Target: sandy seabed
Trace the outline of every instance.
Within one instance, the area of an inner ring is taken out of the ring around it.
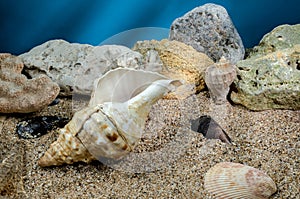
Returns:
[[[22,115],[0,115],[0,161],[2,165],[0,173],[0,198],[118,198],[211,198],[204,188],[204,176],[207,170],[217,163],[227,161],[245,164],[260,169],[269,175],[276,183],[278,190],[271,198],[300,198],[300,111],[284,110],[271,110],[256,112],[250,111],[240,106],[233,106],[229,103],[219,106],[213,105],[210,100],[206,91],[183,100],[160,100],[153,106],[148,118],[143,137],[133,153],[116,163],[106,162],[94,162],[90,164],[79,163],[47,168],[42,168],[37,165],[37,161],[57,138],[57,130],[52,131],[42,137],[34,139],[19,139],[15,132],[16,123],[26,117],[50,115],[59,115],[70,118],[72,117],[72,99],[61,98],[58,105],[48,107],[37,113]],[[200,134],[190,130],[190,119],[194,119],[202,115],[211,115],[224,129],[234,142],[231,146],[218,140],[208,140]],[[4,159],[8,164],[3,165]]]

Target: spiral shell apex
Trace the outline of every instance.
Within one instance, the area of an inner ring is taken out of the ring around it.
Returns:
[[[204,180],[204,187],[214,198],[219,199],[219,198],[226,199],[264,199],[268,198],[277,191],[276,185],[272,179],[267,175],[261,171],[255,168],[237,163],[227,162],[219,163],[207,171]]]
[[[41,166],[48,166],[65,164],[70,164],[81,161],[88,163],[94,160],[100,160],[103,158],[119,159],[131,151],[138,142],[142,135],[145,122],[153,104],[171,90],[181,83],[176,80],[170,80],[163,76],[153,72],[135,70],[131,69],[118,68],[109,72],[99,79],[95,81],[95,86],[89,106],[75,113],[71,121],[61,130],[57,141],[52,144],[38,163]]]
[[[226,102],[226,99],[230,89],[229,87],[236,77],[236,70],[235,66],[228,61],[223,57],[217,63],[207,68],[205,74],[205,82],[209,90],[211,98],[212,98],[214,103],[218,104],[222,104]]]

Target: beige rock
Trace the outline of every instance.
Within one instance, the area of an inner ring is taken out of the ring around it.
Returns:
[[[50,80],[46,75],[42,75],[33,79],[27,79],[26,75],[20,74],[24,66],[20,58],[7,53],[2,53],[0,56],[0,113],[24,113],[33,112],[39,110],[45,106],[49,104],[55,99],[59,92],[59,86],[55,83]]]
[[[188,84],[193,86],[192,92],[197,92],[205,88],[204,76],[206,68],[214,63],[208,56],[195,50],[194,48],[183,43],[176,41],[170,41],[166,39],[159,41],[154,40],[148,41],[139,41],[134,45],[133,50],[137,51],[145,56],[149,50],[153,50],[157,51],[163,64],[162,71],[156,71],[170,78],[184,80]]]

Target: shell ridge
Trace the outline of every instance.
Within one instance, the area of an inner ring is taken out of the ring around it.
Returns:
[[[96,111],[100,108],[97,106],[92,106],[94,107],[87,106],[89,107],[84,108],[79,111],[75,113],[71,121],[67,124],[65,126],[63,129],[67,128],[68,130],[69,128],[69,132],[71,132],[73,136],[77,136],[78,134],[82,129],[84,124],[90,117],[93,113],[98,112]]]
[[[102,114],[107,117],[107,118],[114,126],[117,130],[118,135],[120,136],[127,145],[128,146],[130,147],[130,152],[132,149],[132,145],[131,147],[127,139],[123,134],[124,134],[122,130],[122,128],[121,130],[113,119],[112,117],[111,117],[107,114],[100,108],[99,111],[101,111]]]
[[[206,191],[217,198],[230,198],[235,199],[239,198],[244,199],[261,199],[270,197],[277,190],[276,185],[272,179],[268,175],[261,171],[255,168],[245,165],[237,163],[227,162],[217,164],[208,170],[204,178],[204,186]],[[265,188],[260,188],[262,186]]]
[[[99,160],[103,157],[110,158],[114,158],[118,159],[120,157],[124,154],[131,151],[131,147],[129,147],[126,139],[122,136],[121,136],[116,124],[112,120],[110,116],[103,111],[103,104],[99,104],[96,112],[93,113],[85,123],[81,131],[78,136],[81,142],[85,147],[92,155],[94,158]]]
[[[74,136],[76,136],[78,139],[83,145],[84,147],[84,145],[78,137],[77,135],[83,130],[84,126],[84,125],[86,122],[87,121],[90,119],[91,119],[92,114],[96,113],[100,109],[99,106],[96,106],[92,108],[93,112],[89,112],[87,115],[87,117],[83,118],[85,119],[81,121],[83,121],[81,126],[78,130]]]
[[[251,193],[249,193],[245,190],[246,191],[242,192],[237,189],[235,190],[233,190],[229,192],[224,192],[224,190],[217,190],[219,191],[213,190],[215,191],[212,195],[217,197],[224,198],[241,199],[258,199],[260,198],[256,198],[251,195]]]

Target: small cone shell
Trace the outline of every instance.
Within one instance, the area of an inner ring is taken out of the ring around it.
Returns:
[[[204,186],[207,191],[212,194],[213,198],[220,199],[265,199],[269,198],[272,194],[276,192],[277,188],[274,182],[271,178],[261,171],[255,168],[248,166],[236,163],[226,162],[222,162],[224,163],[219,163],[207,171],[204,181]]]
[[[236,71],[235,66],[229,63],[226,59],[222,57],[219,62],[207,68],[205,74],[205,82],[209,90],[210,94],[211,97],[216,104],[221,104],[225,103],[227,99],[226,98],[229,92],[231,83],[233,82],[236,76]]]

